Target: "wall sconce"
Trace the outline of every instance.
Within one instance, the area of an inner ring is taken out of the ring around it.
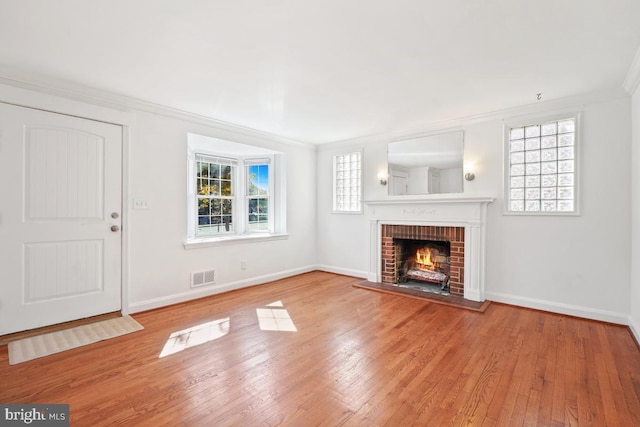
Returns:
[[[470,163],[465,163],[464,168],[465,172],[464,175],[465,180],[469,181],[473,181],[475,178],[475,172],[474,174],[475,166],[475,162],[468,162]]]
[[[386,173],[384,172],[379,172],[378,175],[378,179],[380,183],[380,185],[385,186],[386,186],[388,182]]]

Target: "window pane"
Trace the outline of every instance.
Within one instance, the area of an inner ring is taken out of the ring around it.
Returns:
[[[516,212],[572,212],[575,208],[575,160],[576,154],[575,119],[564,119],[562,120],[509,129],[508,145],[509,155],[508,210]]]
[[[510,204],[511,211],[524,211],[524,201],[511,201]]]
[[[561,146],[570,146],[574,145],[574,134],[573,133],[569,134],[559,135],[558,140],[558,145]]]
[[[553,149],[549,149],[541,150],[541,160],[543,161],[547,161],[556,160],[557,156],[557,151],[554,147]]]
[[[535,150],[540,148],[540,138],[531,138],[525,140],[525,149],[528,150]]]
[[[555,122],[551,122],[553,123],[548,123],[541,126],[541,134],[544,135],[555,135],[557,132],[557,123]]]
[[[554,187],[551,187],[547,188],[543,188],[542,191],[542,199],[546,199],[547,200],[552,199],[556,199],[556,188]]]
[[[540,198],[540,189],[538,188],[527,188],[525,192],[525,198],[528,200],[539,200]]]
[[[540,161],[540,150],[535,150],[531,151],[527,151],[526,154],[526,161],[527,163],[538,162]]]
[[[247,167],[247,195],[268,195],[269,189],[269,166],[265,164],[263,165],[251,165]]]
[[[269,227],[269,198],[250,198],[248,201],[248,229],[251,231],[268,231]]]
[[[512,152],[519,151],[523,151],[524,149],[524,140],[520,139],[518,140],[514,140],[510,142],[510,151]]]
[[[568,120],[558,121],[558,134],[562,133],[575,132],[575,126],[573,118]]]
[[[526,164],[526,175],[535,175],[540,174],[540,163],[528,163],[530,164]]]
[[[540,135],[540,126],[536,125],[534,126],[527,126],[525,129],[525,137],[527,138],[536,137]]]
[[[562,147],[558,149],[558,159],[560,160],[573,159],[574,157],[574,152],[573,147]]]
[[[198,179],[197,182],[197,193],[201,195],[205,195],[208,194],[208,180],[204,179]]]
[[[541,171],[542,174],[553,174],[557,173],[557,162],[553,161],[555,162],[543,162],[541,165],[542,168]]]
[[[523,176],[520,176],[516,177],[512,177],[511,180],[511,188],[519,188],[524,187],[524,178]]]
[[[334,156],[334,180],[335,184],[333,193],[334,203],[334,210],[339,211],[361,211],[361,152],[354,152],[347,154]]]
[[[519,200],[524,199],[524,189],[511,189],[511,197],[509,197],[513,200]]]
[[[526,179],[526,187],[540,187],[540,175],[535,175],[531,176],[527,176]]]
[[[220,164],[214,160],[208,161],[198,160],[196,166],[196,181],[198,194],[207,197],[199,197],[197,200],[198,206],[197,235],[212,235],[233,232],[232,219],[232,200],[222,198],[222,192],[227,191],[227,196],[231,196],[232,180],[232,166]],[[220,180],[223,174],[228,175],[228,179],[224,181]]]
[[[573,211],[574,209],[574,204],[573,200],[562,200],[558,201],[558,211],[569,212]]]
[[[554,200],[543,200],[542,203],[542,211],[551,212],[558,210],[556,208],[556,206],[557,202]]]
[[[567,174],[562,174],[558,175],[558,181],[560,186],[573,186],[574,184],[574,174],[570,173],[565,173]]]
[[[232,190],[231,181],[223,180],[219,182],[221,186],[220,190],[220,194],[223,196],[232,196]]]
[[[198,201],[198,215],[207,215],[207,217],[210,213],[210,200],[207,198],[199,198]]]
[[[511,140],[520,139],[524,138],[524,128],[512,128],[510,132],[510,138]]]
[[[212,178],[219,179],[220,177],[220,165],[218,164],[211,164],[210,167],[210,177]]]
[[[207,190],[209,195],[219,196],[220,194],[220,182],[219,180],[209,179],[208,182]]]
[[[546,136],[541,139],[541,147],[544,148],[551,148],[556,147],[557,143],[557,139],[555,134],[551,136]]]
[[[540,201],[531,201],[527,200],[525,206],[527,211],[531,211],[535,212],[536,211],[540,211]]]
[[[198,169],[198,177],[208,177],[209,175],[209,164],[205,162],[198,162],[197,171]]]
[[[525,156],[524,152],[515,152],[511,154],[511,164],[525,163],[524,162]]]
[[[562,173],[567,172],[573,172],[574,170],[574,164],[573,160],[566,160],[562,161],[558,161],[558,171]]]

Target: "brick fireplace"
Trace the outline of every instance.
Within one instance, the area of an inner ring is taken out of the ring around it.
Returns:
[[[398,277],[396,253],[402,241],[446,242],[450,253],[439,254],[444,264],[442,271],[449,273],[448,282],[450,293],[474,301],[484,301],[486,214],[488,204],[495,200],[491,197],[473,197],[458,195],[429,195],[422,197],[396,197],[380,200],[365,201],[369,222],[369,268],[367,279],[372,282],[381,283],[395,283]]]
[[[448,291],[454,295],[464,296],[464,227],[446,226],[404,225],[383,224],[381,230],[381,276],[383,283],[397,283],[400,277],[399,272],[403,258],[399,257],[404,241],[444,242],[448,243],[449,251],[443,272],[446,270]]]

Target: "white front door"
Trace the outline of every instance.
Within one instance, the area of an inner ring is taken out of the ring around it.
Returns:
[[[4,104],[0,104],[0,335],[121,310],[121,237],[122,127],[95,121]]]

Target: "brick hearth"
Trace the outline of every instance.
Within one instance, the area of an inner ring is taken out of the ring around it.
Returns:
[[[382,279],[382,283],[394,283],[397,277],[396,272],[396,251],[393,239],[403,239],[422,240],[443,241],[450,242],[451,247],[450,260],[451,269],[450,274],[450,294],[464,296],[464,233],[464,227],[434,226],[410,225],[397,225],[383,224],[381,232],[382,254],[381,253]]]

